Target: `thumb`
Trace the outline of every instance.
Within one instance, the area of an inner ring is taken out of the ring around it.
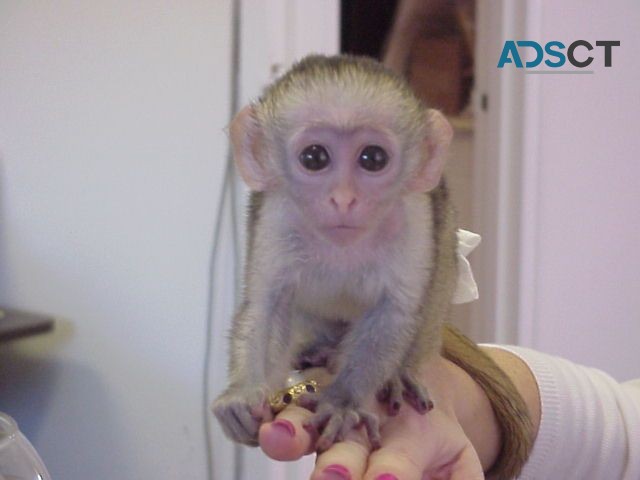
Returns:
[[[451,474],[448,480],[483,480],[485,479],[481,463],[475,450],[469,443],[452,466]]]
[[[467,445],[457,456],[454,460],[447,463],[434,470],[426,471],[421,480],[483,480],[485,479],[481,464],[475,451],[471,445]]]

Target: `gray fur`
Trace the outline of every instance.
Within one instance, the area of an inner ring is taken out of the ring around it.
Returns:
[[[426,358],[438,353],[441,346],[441,327],[448,314],[457,276],[455,221],[445,181],[428,193],[402,192],[403,213],[408,220],[406,230],[400,238],[380,247],[371,260],[348,269],[341,268],[340,257],[349,258],[358,252],[335,252],[335,258],[328,260],[301,239],[285,213],[294,209],[285,196],[273,191],[251,194],[249,213],[249,236],[244,301],[235,317],[231,334],[230,387],[214,404],[213,410],[228,436],[238,442],[255,446],[259,424],[270,416],[265,407],[268,393],[282,388],[288,371],[303,358],[321,358],[325,351],[337,373],[334,381],[319,394],[317,415],[307,425],[320,430],[319,448],[327,448],[355,425],[364,424],[374,445],[379,441],[376,418],[361,408],[364,402],[388,384],[395,386],[389,397],[398,400],[402,384],[413,397],[417,411],[429,400],[423,390],[413,379],[415,371]],[[401,80],[372,61],[343,57],[336,59],[313,57],[302,62],[267,91],[256,107],[256,119],[267,129],[274,129],[268,136],[273,141],[280,113],[287,102],[298,101],[304,89],[320,91],[331,76],[348,86],[358,81],[374,92],[373,83],[388,99],[405,104],[406,117],[396,121],[407,124],[408,148],[417,151],[415,136],[424,134],[425,108]]]

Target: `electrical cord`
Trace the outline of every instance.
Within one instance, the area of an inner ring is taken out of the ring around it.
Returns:
[[[234,165],[231,150],[228,148],[222,186],[219,197],[218,206],[214,223],[213,244],[210,252],[207,303],[205,341],[205,350],[203,362],[202,397],[203,424],[205,440],[205,455],[207,463],[207,480],[215,480],[214,470],[213,441],[210,422],[210,418],[211,366],[212,348],[214,301],[216,273],[216,262],[221,235],[227,195],[230,196],[230,208],[234,266],[234,304],[237,303],[240,279],[239,271],[240,263],[239,238],[237,215],[237,197]],[[232,0],[231,62],[230,83],[230,121],[238,109],[240,89],[239,80],[240,76],[241,0]],[[242,480],[243,452],[239,446],[234,445],[234,480]]]

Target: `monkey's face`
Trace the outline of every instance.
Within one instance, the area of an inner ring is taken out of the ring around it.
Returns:
[[[308,240],[323,239],[330,245],[358,245],[367,237],[370,245],[386,244],[377,240],[397,236],[405,222],[406,194],[428,192],[438,185],[452,131],[448,123],[439,112],[426,109],[404,84],[370,63],[345,60],[344,64],[329,63],[314,70],[294,69],[268,89],[260,101],[241,110],[229,126],[235,162],[242,177],[252,190],[264,192],[266,198],[286,199],[290,205],[281,204],[280,218],[287,233],[294,223],[296,233],[305,234]]]
[[[300,217],[311,231],[338,245],[348,245],[384,227],[387,234],[392,226],[398,223],[393,217],[394,207],[398,207],[398,188],[403,168],[401,146],[390,130],[370,120],[366,123],[351,121],[337,121],[335,109],[331,120],[324,121],[321,115],[304,116],[315,119],[290,134],[285,146],[287,186],[286,190],[301,213]]]

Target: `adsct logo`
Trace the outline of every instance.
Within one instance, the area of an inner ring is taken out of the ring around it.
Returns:
[[[594,62],[597,56],[601,57],[605,67],[612,67],[613,61],[613,47],[619,47],[622,42],[614,40],[600,40],[595,42],[596,49],[590,42],[583,40],[576,40],[567,47],[561,41],[549,41],[543,47],[539,42],[528,40],[507,40],[504,45],[497,66],[502,69],[508,66],[525,69],[526,73],[594,73],[593,70],[583,70]],[[522,57],[535,52],[536,57],[523,63]],[[568,61],[575,69],[561,69]],[[542,64],[543,59],[547,69],[528,70],[534,69]]]

